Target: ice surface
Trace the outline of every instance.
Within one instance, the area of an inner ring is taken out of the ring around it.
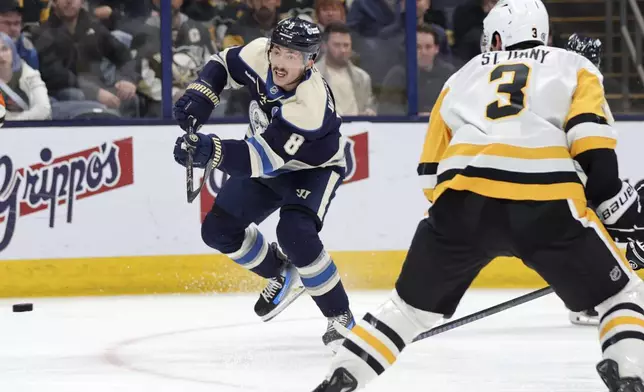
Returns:
[[[326,324],[311,299],[303,297],[270,323],[263,323],[252,313],[256,295],[214,295],[195,295],[25,299],[0,299],[0,391],[15,392],[139,392],[143,391],[237,392],[242,391],[311,392],[327,373],[331,352],[320,343]],[[429,391],[452,392],[474,391],[479,392],[585,392],[606,390],[593,369],[601,354],[595,328],[574,326],[569,323],[566,309],[554,294],[411,345],[403,353],[396,364],[364,391],[371,392],[425,392]],[[466,295],[455,318],[498,303],[526,292],[509,290],[473,290]],[[388,292],[350,292],[352,308],[358,318],[386,299]],[[12,314],[11,305],[19,302],[34,302],[34,312]]]

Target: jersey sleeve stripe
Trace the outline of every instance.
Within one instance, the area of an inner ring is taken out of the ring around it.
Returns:
[[[283,166],[284,162],[282,158],[278,154],[274,152],[268,144],[259,134],[253,137],[246,140],[247,143],[252,146],[257,153],[261,161],[262,166],[262,170],[261,174],[271,173],[280,167]]]
[[[603,137],[585,137],[576,140],[572,143],[570,148],[571,154],[573,158],[582,153],[590,150],[597,149],[615,149],[617,140],[613,138]]]
[[[585,137],[594,136],[606,137],[610,138],[617,139],[617,135],[615,129],[611,126],[592,123],[582,123],[568,131],[566,135],[568,145],[572,144],[575,140],[580,139]]]
[[[264,172],[261,158],[258,151],[253,144],[247,142],[249,152],[251,171],[251,177],[257,177],[261,176]]]
[[[435,175],[437,171],[438,165],[437,161],[433,163],[420,163],[418,166],[417,171],[418,175],[422,176],[425,175]]]
[[[592,113],[582,113],[569,119],[566,124],[565,128],[565,132],[567,132],[573,128],[577,125],[584,123],[594,123],[603,125],[607,125],[608,123],[606,118]]]
[[[604,111],[605,96],[603,86],[598,76],[586,69],[582,68],[577,72],[577,85],[571,101],[570,109],[564,123],[564,129],[568,129],[568,122],[572,119],[581,114],[592,114],[602,118],[606,119],[606,114]]]
[[[440,161],[451,140],[451,131],[442,117],[440,111],[444,97],[449,93],[449,88],[445,88],[440,94],[432,110],[425,140],[419,166],[418,171],[421,176],[430,176],[435,175],[429,172],[425,173],[421,173],[422,170],[429,170]],[[430,202],[433,202],[433,188],[424,188],[423,191]],[[421,166],[425,164],[430,164],[426,166]]]

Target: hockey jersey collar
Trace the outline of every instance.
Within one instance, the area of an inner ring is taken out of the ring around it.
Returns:
[[[281,88],[274,83],[272,75],[272,68],[273,67],[269,66],[268,74],[266,80],[266,89],[267,95],[270,100],[282,99],[286,99],[290,98],[295,95],[297,89],[290,91],[286,91]],[[304,78],[299,82],[301,83],[305,82],[310,78],[312,74],[312,70],[310,69],[305,72]]]

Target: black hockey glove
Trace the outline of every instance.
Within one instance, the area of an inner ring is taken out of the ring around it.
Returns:
[[[644,243],[637,241],[632,241],[628,243],[626,251],[626,257],[634,271],[642,268],[644,268]]]
[[[597,214],[610,234],[616,242],[625,243],[635,241],[644,242],[644,216],[638,191],[627,182],[623,182],[621,190],[616,195],[600,204],[596,210]],[[640,185],[639,190],[641,191],[644,187]]]

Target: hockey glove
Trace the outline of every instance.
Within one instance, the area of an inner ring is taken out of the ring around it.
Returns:
[[[210,85],[206,82],[202,80],[197,80],[188,86],[184,94],[177,101],[174,106],[174,116],[180,127],[186,131],[191,124],[196,130],[207,121],[213,110],[219,103],[219,97],[213,91]],[[192,123],[190,117],[193,117]]]
[[[642,268],[644,268],[644,243],[637,241],[632,241],[628,243],[626,251],[626,257],[634,271]]]
[[[616,242],[625,243],[632,241],[637,241],[644,242],[644,215],[641,207],[639,193],[627,182],[623,182],[621,190],[616,195],[600,204],[596,210],[597,214],[610,234]]]
[[[182,137],[177,138],[174,148],[174,158],[176,162],[185,167],[187,163],[188,154],[192,154],[193,160],[193,167],[200,168],[205,168],[212,159],[213,168],[217,168],[223,159],[223,145],[220,138],[214,134],[210,135],[196,133],[188,135],[188,133]]]

